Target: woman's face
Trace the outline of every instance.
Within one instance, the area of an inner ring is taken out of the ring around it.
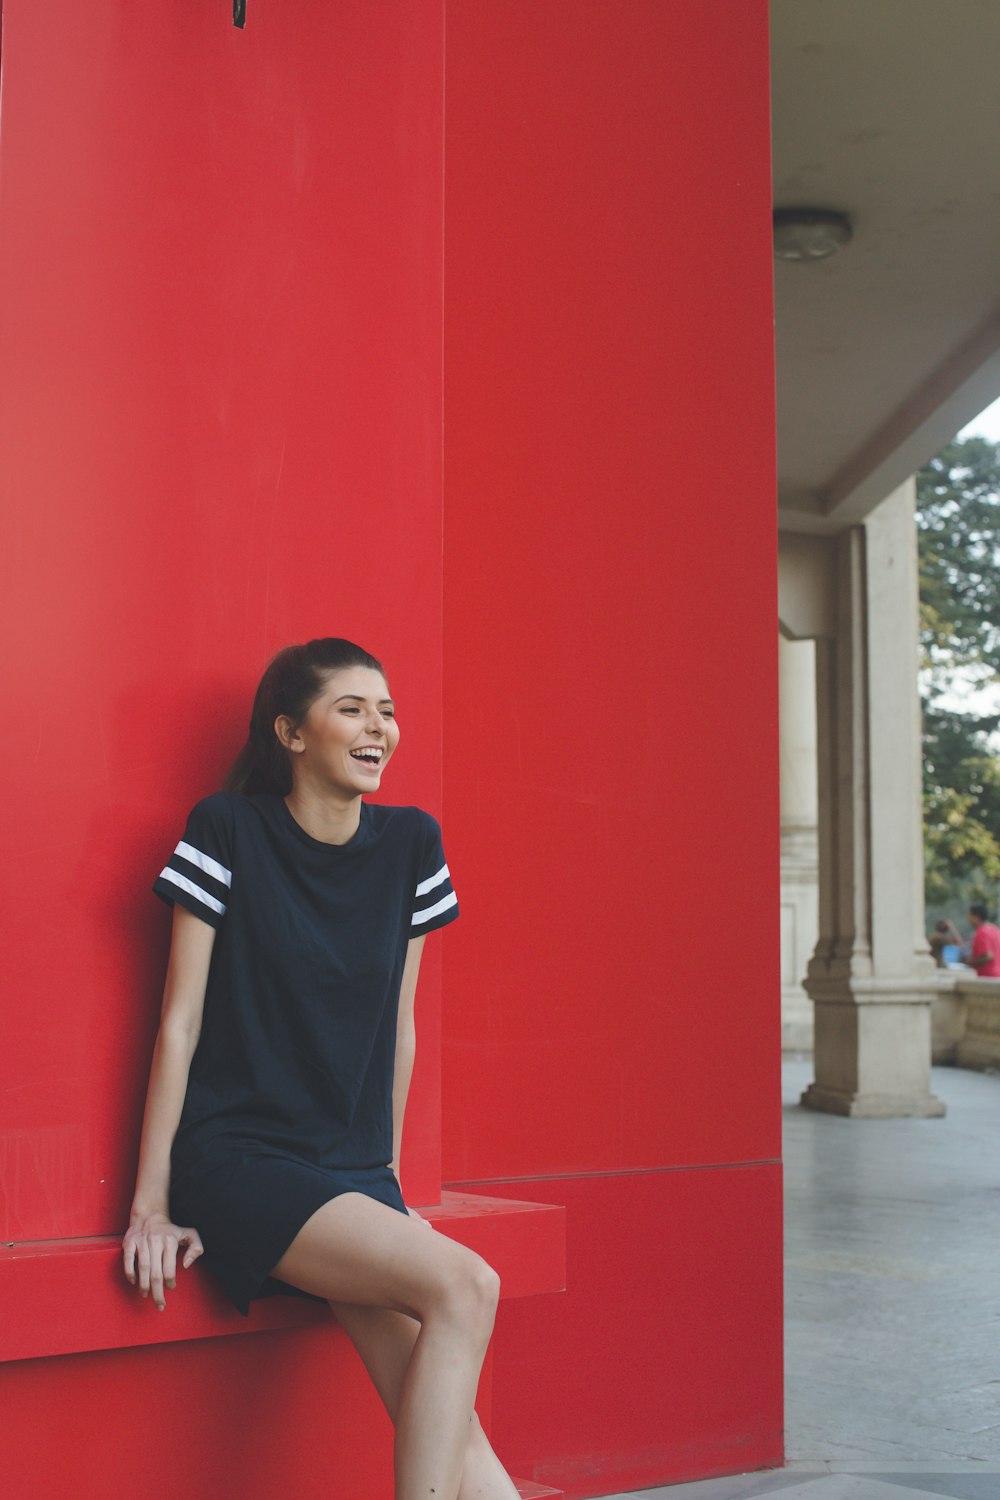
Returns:
[[[357,666],[332,673],[301,724],[283,738],[293,757],[293,765],[334,791],[351,796],[378,789],[382,773],[400,738],[385,678],[373,669]],[[277,720],[278,736],[286,720]]]

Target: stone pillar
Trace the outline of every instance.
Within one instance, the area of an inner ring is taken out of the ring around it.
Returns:
[[[818,936],[817,773],[815,648],[812,640],[796,641],[779,634],[781,851],[781,957],[782,989],[781,1008],[782,1048],[786,1051],[810,1051],[813,1046],[813,1006],[802,982]]]
[[[815,1005],[815,1079],[801,1099],[809,1107],[852,1116],[924,1116],[944,1114],[944,1104],[930,1092],[930,1011],[935,973],[923,931],[920,734],[920,713],[917,680],[917,582],[913,481],[890,495],[865,522],[831,539],[835,565],[836,613],[834,637],[817,642],[819,780],[820,934],[805,986]]]

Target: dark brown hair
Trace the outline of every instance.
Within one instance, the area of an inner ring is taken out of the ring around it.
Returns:
[[[304,720],[311,705],[321,693],[330,674],[344,668],[359,666],[375,670],[385,676],[381,663],[363,648],[343,638],[317,638],[304,644],[285,647],[269,662],[257,689],[251,712],[248,739],[231,767],[224,784],[224,791],[246,795],[258,792],[271,792],[284,796],[293,789],[290,756],[277,737],[274,726],[277,716],[284,715],[296,726]]]

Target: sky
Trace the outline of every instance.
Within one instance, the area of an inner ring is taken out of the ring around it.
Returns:
[[[994,442],[1000,442],[1000,398],[975,418],[956,435],[961,439],[972,436],[980,436],[985,437]]]

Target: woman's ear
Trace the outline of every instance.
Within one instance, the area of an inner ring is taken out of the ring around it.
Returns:
[[[274,722],[274,728],[276,736],[285,749],[293,753],[299,753],[306,749],[297,726],[286,715],[279,715]]]

